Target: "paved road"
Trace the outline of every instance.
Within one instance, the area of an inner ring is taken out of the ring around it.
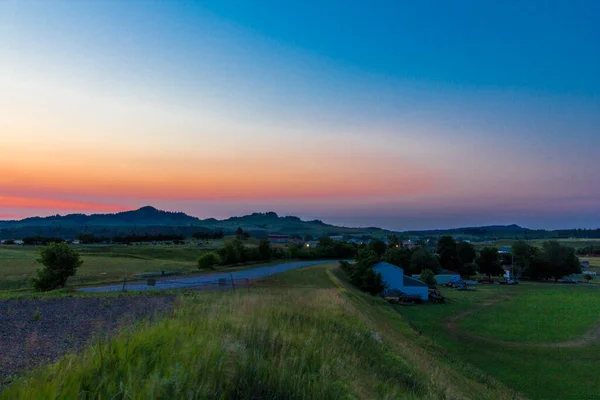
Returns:
[[[157,280],[155,286],[149,286],[145,283],[127,284],[125,289],[129,291],[162,290],[192,288],[196,287],[217,285],[220,279],[224,278],[227,279],[227,285],[231,285],[231,277],[233,276],[234,281],[243,280],[252,280],[287,271],[298,268],[332,262],[332,260],[322,260],[320,261],[307,261],[286,263],[282,264],[238,271],[218,273],[194,277],[164,280]],[[80,288],[78,290],[84,292],[115,292],[123,290],[123,284]]]

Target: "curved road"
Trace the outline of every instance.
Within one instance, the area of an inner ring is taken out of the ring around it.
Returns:
[[[226,279],[226,285],[231,285],[231,279],[233,275],[234,285],[236,280],[252,280],[303,267],[334,262],[331,260],[321,260],[319,261],[301,261],[237,271],[217,273],[186,278],[163,280],[157,280],[155,286],[149,286],[145,283],[126,284],[125,289],[129,291],[162,290],[190,288],[213,285],[218,285],[220,279]],[[78,290],[84,292],[118,292],[123,290],[123,284],[113,284],[113,285],[79,288]]]

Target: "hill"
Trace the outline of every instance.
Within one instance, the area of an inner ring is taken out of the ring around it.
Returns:
[[[320,236],[327,235],[386,235],[391,232],[378,228],[353,228],[334,226],[318,220],[306,221],[294,216],[278,216],[275,212],[258,213],[221,220],[210,218],[204,220],[179,212],[168,212],[148,206],[139,209],[111,214],[75,214],[28,218],[16,221],[0,221],[0,239],[16,239],[29,236],[57,236],[70,239],[83,232],[104,236],[111,236],[127,234],[143,234],[147,233],[178,234],[188,236],[197,231],[208,230],[223,230],[226,234],[233,233],[239,227],[258,237],[273,233]]]

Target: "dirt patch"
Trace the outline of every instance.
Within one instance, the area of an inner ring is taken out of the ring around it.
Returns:
[[[110,297],[43,299],[29,299],[0,301],[0,387],[6,384],[19,374],[43,364],[55,362],[67,352],[77,352],[93,337],[106,336],[145,318],[153,318],[170,310],[176,297],[172,295],[155,296]]]
[[[595,327],[580,337],[566,341],[554,343],[539,343],[517,342],[508,341],[477,335],[462,329],[457,325],[459,321],[474,313],[503,301],[507,300],[520,292],[516,292],[509,295],[500,295],[487,300],[478,306],[453,316],[445,321],[444,326],[450,335],[458,339],[479,341],[508,346],[519,347],[534,347],[557,348],[569,348],[586,346],[594,343],[600,341],[600,324]]]

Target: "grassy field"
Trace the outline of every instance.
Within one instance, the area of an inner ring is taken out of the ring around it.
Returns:
[[[187,398],[252,399],[259,398],[334,399],[372,398],[385,399],[506,399],[513,398],[513,392],[489,377],[485,377],[472,368],[439,356],[442,350],[414,332],[405,320],[383,301],[348,288],[330,272],[331,266],[306,268],[275,277],[248,291],[190,294],[182,297],[173,315],[150,325],[142,325],[107,342],[97,342],[80,354],[71,356],[56,364],[37,371],[6,388],[0,399],[79,398],[83,393],[86,398]]]
[[[69,280],[69,285],[81,285],[114,281],[119,281],[126,277],[130,278],[135,274],[146,272],[175,271],[180,271],[184,273],[197,272],[196,259],[205,250],[190,248],[145,248],[130,246],[84,246],[76,248],[81,254],[84,262],[78,271],[76,276]],[[39,248],[34,246],[0,246],[0,290],[19,289],[31,287],[31,279],[41,266],[36,260],[39,255]]]
[[[516,286],[482,285],[475,291],[461,292],[450,289],[441,289],[452,301],[443,305],[427,305],[420,307],[397,307],[398,311],[435,343],[447,349],[448,355],[458,361],[471,364],[532,399],[596,399],[600,390],[600,382],[597,378],[600,356],[600,342],[597,337],[592,343],[575,343],[571,346],[562,347],[553,342],[568,340],[592,328],[598,321],[597,306],[600,302],[600,290],[595,287],[573,286],[560,286],[548,284],[523,284]]]
[[[137,246],[111,245],[78,245],[74,247],[81,255],[84,262],[77,272],[76,276],[69,279],[69,286],[78,286],[122,281],[124,278],[135,279],[134,275],[143,273],[178,272],[182,274],[201,273],[198,269],[196,261],[200,255],[208,251],[213,251],[221,245],[223,241],[208,241],[201,246],[189,245],[178,246],[168,245],[141,245]],[[39,256],[40,246],[1,245],[0,250],[0,291],[27,289],[31,288],[31,278],[35,276],[36,272],[42,266],[35,261]],[[246,267],[242,265],[225,267],[228,271]],[[255,245],[250,240],[249,245]]]
[[[544,343],[565,341],[579,337],[600,322],[597,305],[600,300],[600,294],[596,287],[571,287],[548,285],[539,285],[536,290],[528,291],[500,302],[491,307],[486,307],[468,316],[460,322],[460,328],[479,335],[514,342]]]

